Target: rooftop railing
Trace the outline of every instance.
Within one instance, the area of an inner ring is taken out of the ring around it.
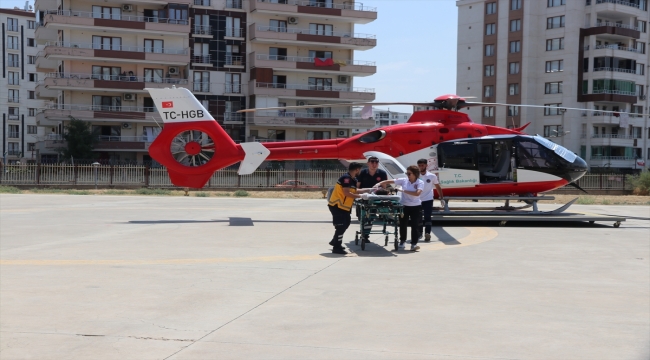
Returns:
[[[116,14],[107,14],[92,12],[65,10],[51,10],[45,12],[45,15],[51,14],[65,16],[72,16],[84,18],[94,18],[125,21],[146,22],[162,23],[184,25],[190,24],[188,19],[176,19],[131,15],[122,13]]]
[[[291,62],[303,62],[314,63],[316,57],[303,57],[293,56],[277,55],[257,54],[255,59],[262,60],[284,61]],[[376,66],[376,62],[372,61],[354,60],[334,60],[334,63],[337,64],[341,62],[347,65],[370,66]]]
[[[329,3],[316,1],[317,0],[257,0],[257,2],[266,2],[282,4],[305,6],[327,8],[339,9],[346,10],[365,11],[370,12],[378,12],[376,7],[363,6],[363,4],[354,2],[339,3],[335,3],[331,2]]]
[[[355,88],[339,86],[318,85],[300,84],[293,84],[271,83],[256,83],[256,87],[261,88],[287,89],[290,90],[304,90],[327,91],[356,92],[367,93],[374,93],[376,89],[372,88],[361,88],[355,87]]]
[[[341,32],[337,31],[322,31],[309,29],[277,27],[267,26],[257,26],[257,31],[270,32],[276,32],[296,34],[318,35],[325,36],[329,36],[351,38],[355,38],[376,39],[376,35],[367,34],[359,33]]]
[[[70,48],[90,49],[99,50],[126,51],[134,52],[157,53],[176,55],[188,55],[188,49],[179,49],[157,48],[141,46],[112,45],[107,45],[97,44],[64,42],[54,41],[50,41],[45,44],[46,48],[48,46]]]
[[[112,75],[100,74],[76,73],[67,73],[51,72],[45,74],[44,78],[69,79],[77,79],[115,81],[142,82],[160,83],[179,84],[188,84],[188,79],[170,78],[159,78],[151,76],[146,77],[123,74]]]

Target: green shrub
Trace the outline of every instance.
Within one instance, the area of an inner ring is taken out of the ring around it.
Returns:
[[[216,192],[218,193],[214,193],[213,195],[219,197],[230,197],[231,195],[230,193],[226,192]]]
[[[0,186],[0,193],[10,193],[12,194],[21,193],[21,190],[15,187],[9,186]]]
[[[104,194],[109,195],[125,195],[129,194],[129,192],[124,190],[121,190],[109,189],[104,191]]]
[[[610,205],[611,203],[608,199],[604,199],[602,202],[602,205]]]
[[[140,188],[136,190],[136,194],[143,195],[171,195],[171,190],[161,189],[141,188]]]
[[[644,171],[638,175],[627,175],[626,178],[627,182],[632,185],[633,190],[635,195],[650,195],[650,171]]]
[[[206,192],[200,191],[201,192],[196,192],[193,194],[197,197],[210,197],[210,194]]]
[[[234,196],[239,197],[245,197],[249,196],[249,193],[247,191],[243,190],[238,190],[234,192]]]
[[[90,195],[91,193],[90,191],[86,190],[65,190],[64,193],[72,195]]]

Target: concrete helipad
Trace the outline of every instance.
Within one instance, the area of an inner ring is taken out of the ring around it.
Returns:
[[[392,252],[377,235],[364,253],[352,243],[355,223],[344,238],[354,253],[344,257],[330,254],[328,243],[333,231],[324,201],[232,198],[78,196],[62,195],[0,195],[0,360],[9,359],[439,359],[648,359],[650,355],[650,208],[646,206],[572,206],[573,211],[630,216],[618,229],[605,225],[512,224],[501,228],[494,223],[450,223],[434,230],[438,240],[424,245],[419,253]]]

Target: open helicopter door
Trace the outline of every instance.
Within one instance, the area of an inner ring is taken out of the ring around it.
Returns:
[[[381,152],[373,151],[369,151],[362,154],[367,158],[373,156],[378,158],[380,166],[386,171],[388,176],[390,179],[403,178],[407,177],[406,173],[406,169],[398,160],[387,154]]]

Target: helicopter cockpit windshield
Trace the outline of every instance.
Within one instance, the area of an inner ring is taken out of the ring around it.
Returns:
[[[570,163],[574,162],[577,156],[577,155],[562,146],[557,144],[542,137],[537,135],[532,137],[540,144],[549,149],[553,151],[559,156]]]

